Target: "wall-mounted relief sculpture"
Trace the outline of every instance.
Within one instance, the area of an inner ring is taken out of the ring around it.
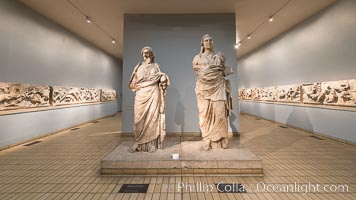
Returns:
[[[315,83],[302,84],[302,91],[303,95],[302,100],[303,103],[312,104],[322,104],[324,99],[324,95],[322,93],[321,87],[321,83],[319,82]]]
[[[239,90],[239,99],[242,100],[252,100],[252,89],[247,89],[243,88]]]
[[[242,94],[242,99],[245,100],[252,100],[252,89],[243,89],[242,93],[241,96]]]
[[[277,87],[271,86],[273,87],[266,87],[261,89],[261,100],[264,101],[273,101],[271,102],[277,101]]]
[[[289,103],[293,103],[316,104],[324,105],[347,106],[356,107],[356,79],[351,79],[349,80],[331,81],[325,82],[307,83],[300,85],[290,85],[271,87],[260,88],[246,89],[241,89],[239,93],[241,100],[268,101],[275,101]]]
[[[299,85],[287,85],[283,86],[277,86],[277,101],[282,102],[299,103],[301,102],[301,86]]]
[[[53,97],[52,104],[56,106],[59,105],[77,104],[82,103],[90,103],[99,102],[100,100],[100,89],[87,88],[67,87],[57,86],[53,86]]]
[[[251,92],[252,100],[259,101],[262,99],[261,96],[262,92],[262,88],[253,88],[252,90],[251,88]]]
[[[100,89],[95,89],[81,88],[80,91],[81,100],[83,100],[80,102],[85,103],[90,103],[99,102],[100,100]]]
[[[0,111],[11,110],[15,110],[14,113],[23,112],[19,109],[42,107],[46,107],[66,105],[75,104],[81,104],[111,101],[116,101],[116,90],[105,90],[101,91],[101,89],[87,88],[70,87],[60,86],[44,86],[29,84],[6,83],[0,82]]]
[[[328,105],[350,106],[352,106],[356,107],[356,83],[355,78],[351,80],[332,81],[326,82],[322,82],[321,85],[321,97],[319,97],[323,100],[323,104]]]
[[[52,105],[56,106],[59,105],[64,105],[73,104],[82,103],[81,94],[81,88],[73,87],[55,86],[53,86],[53,93]]]
[[[115,90],[103,89],[101,91],[101,100],[102,102],[111,101],[115,101],[116,99],[116,92]]]
[[[37,85],[29,84],[2,83],[0,81],[0,110],[6,110],[24,108],[28,108],[44,106],[48,106],[50,105],[49,101],[50,91],[49,87]]]

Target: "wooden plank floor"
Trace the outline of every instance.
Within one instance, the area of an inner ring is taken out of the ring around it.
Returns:
[[[114,117],[109,117],[101,120],[97,123],[91,123],[80,126],[78,130],[62,132],[39,140],[43,142],[28,146],[17,146],[0,152],[0,200],[15,199],[71,199],[75,200],[114,199],[214,199],[239,199],[254,200],[271,199],[289,200],[298,199],[333,200],[356,199],[356,147],[351,145],[329,140],[321,140],[311,137],[309,133],[290,128],[280,128],[278,124],[263,120],[258,120],[254,117],[241,114],[241,135],[239,139],[240,145],[249,149],[264,160],[264,177],[210,176],[132,176],[120,177],[100,176],[99,171],[101,159],[120,143],[120,113]],[[219,182],[230,183],[242,183],[247,193],[218,193],[215,187],[210,193],[206,188]],[[148,193],[144,194],[132,193],[118,193],[121,186],[128,183],[149,183]],[[308,183],[311,190],[319,184],[321,190],[308,192],[306,188]],[[298,191],[291,191],[292,186],[300,187]],[[201,189],[193,186],[200,183],[204,185]],[[186,184],[182,189],[178,189],[178,184]],[[288,186],[290,187],[288,191],[282,189]],[[324,188],[333,192],[323,190]]]

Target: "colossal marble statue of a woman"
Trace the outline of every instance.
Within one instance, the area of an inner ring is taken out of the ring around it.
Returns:
[[[225,67],[225,56],[220,52],[214,52],[213,47],[213,38],[207,34],[201,38],[201,52],[195,56],[193,60],[193,69],[195,70],[197,79],[195,88],[199,113],[199,124],[204,143],[202,147],[203,150],[208,150],[216,148],[222,148],[226,149],[228,146],[228,117],[230,116],[232,107],[231,90],[231,86],[229,80],[225,79],[226,76],[232,73],[231,68]]]
[[[132,91],[136,93],[134,105],[134,132],[135,142],[129,151],[132,152],[138,151],[153,152],[157,149],[163,148],[163,142],[165,135],[165,104],[167,91],[167,87],[170,83],[167,75],[161,71],[159,65],[154,62],[154,55],[151,47],[144,47],[141,51],[144,61],[138,63],[135,67],[130,79],[129,86]]]

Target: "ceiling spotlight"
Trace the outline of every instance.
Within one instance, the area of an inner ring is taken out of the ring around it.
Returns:
[[[273,16],[270,16],[269,18],[269,22],[272,22],[274,20]]]
[[[112,44],[115,44],[116,42],[116,40],[114,39],[112,39]]]
[[[87,23],[91,23],[92,21],[90,17],[88,16],[86,16],[86,21]]]
[[[251,35],[248,35],[247,38],[249,41],[251,39]]]
[[[241,41],[236,44],[235,45],[235,49],[238,49],[241,45],[242,44]]]

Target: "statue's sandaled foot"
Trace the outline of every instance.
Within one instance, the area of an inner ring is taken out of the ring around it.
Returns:
[[[227,149],[228,147],[228,141],[229,143],[228,138],[223,138],[221,142],[222,143],[222,147],[223,149]]]
[[[128,151],[131,153],[133,153],[137,151],[138,145],[137,143],[134,143],[133,146],[130,147]]]
[[[149,146],[148,152],[150,153],[154,153],[156,151],[156,147],[154,145],[150,145],[152,146]]]
[[[210,144],[211,141],[209,140],[205,140],[207,141],[204,141],[202,146],[202,150],[209,151],[211,149]]]
[[[212,141],[211,144],[211,149],[222,149],[222,144],[221,140],[217,140],[219,141]]]

